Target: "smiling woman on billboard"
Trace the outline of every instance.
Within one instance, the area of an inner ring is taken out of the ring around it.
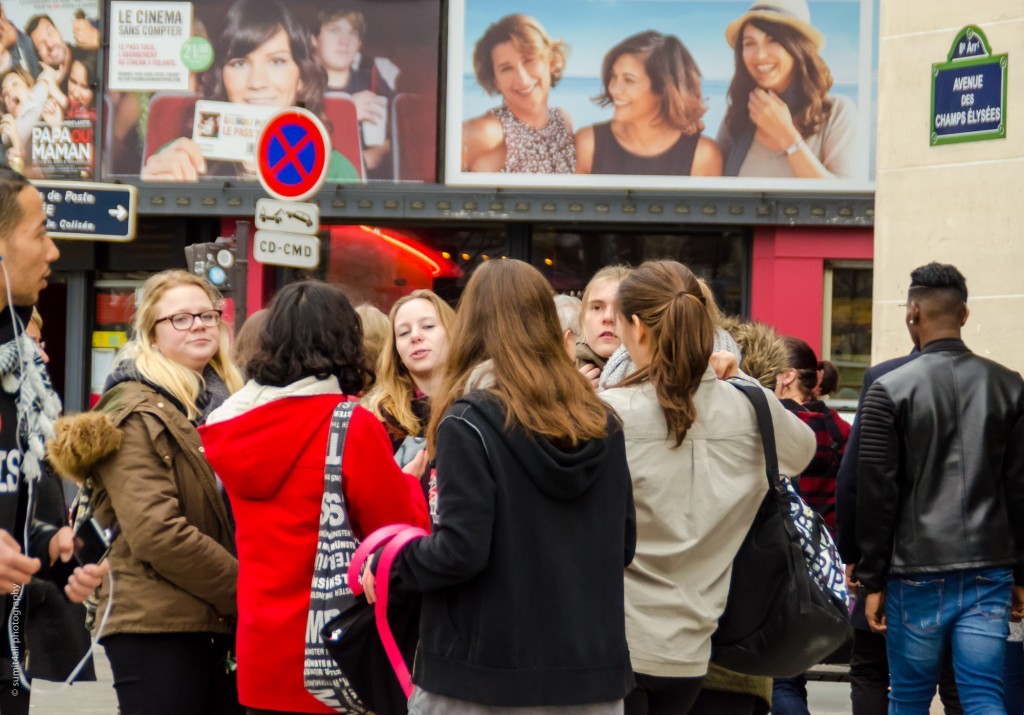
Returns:
[[[220,36],[216,54],[219,62],[213,77],[213,89],[207,95],[216,101],[255,106],[285,108],[299,104],[323,118],[323,98],[327,77],[314,56],[309,32],[285,4],[276,0],[237,0],[227,13],[227,22]],[[196,181],[202,176],[238,176],[248,178],[255,175],[255,161],[230,162],[227,166],[209,166],[203,151],[194,139],[183,136],[167,144],[146,160],[140,178],[149,181]],[[331,151],[328,179],[334,181],[360,180],[359,172],[348,159],[336,151]]]
[[[567,48],[563,42],[553,40],[533,17],[518,14],[506,16],[490,26],[474,47],[473,62],[478,83],[489,95],[502,94],[502,105],[463,123],[463,170],[477,172],[546,173],[572,173],[576,167],[571,118],[564,110],[548,108],[549,91],[560,81],[566,64]]]
[[[751,8],[726,28],[726,39],[735,52],[735,73],[728,92],[729,105],[718,138],[726,157],[724,173],[729,176],[755,176],[809,178],[847,178],[854,172],[856,119],[852,102],[843,97],[829,95],[833,82],[830,69],[819,54],[825,43],[824,35],[810,24],[810,12],[805,0],[757,0]]]
[[[602,106],[613,105],[613,120],[581,129],[576,135],[577,173],[701,176],[721,176],[722,156],[714,140],[700,136],[705,124],[700,120],[706,111],[701,92],[701,74],[691,54],[676,36],[647,31],[627,38],[609,51],[602,64],[603,93],[595,100]]]

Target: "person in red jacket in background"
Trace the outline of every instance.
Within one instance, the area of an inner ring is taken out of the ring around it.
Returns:
[[[341,400],[355,400],[372,375],[364,362],[361,322],[341,290],[318,281],[291,283],[275,296],[258,339],[258,349],[245,368],[251,380],[211,415],[201,432],[206,456],[225,486],[235,518],[239,563],[237,652],[239,699],[252,712],[326,713],[333,712],[305,690],[303,679],[305,633],[324,485],[324,467],[331,415]],[[428,528],[429,523],[425,501],[417,478],[427,461],[423,452],[402,472],[394,461],[388,435],[375,415],[357,406],[351,416],[343,454],[343,488],[352,530],[359,539],[381,527],[399,522]]]

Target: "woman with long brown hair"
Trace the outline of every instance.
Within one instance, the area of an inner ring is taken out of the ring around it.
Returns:
[[[728,91],[728,107],[718,135],[718,141],[725,159],[723,175],[807,178],[849,178],[856,167],[856,120],[854,104],[844,97],[830,94],[833,83],[831,72],[819,53],[824,46],[824,35],[812,26],[806,0],[756,0],[750,9],[726,28],[726,39],[735,52],[735,72]]]
[[[621,337],[637,369],[622,385],[600,394],[622,419],[638,517],[636,557],[625,573],[626,630],[637,686],[626,699],[625,715],[687,714],[697,696],[710,659],[711,638],[725,605],[733,559],[756,514],[767,487],[760,435],[751,404],[737,389],[719,380],[709,362],[714,344],[714,325],[697,280],[689,269],[674,261],[645,262],[620,283],[617,299]],[[789,474],[801,470],[815,451],[813,434],[772,396],[769,400],[777,438],[780,469]]]
[[[446,375],[434,402],[427,440],[437,459],[438,519],[431,536],[405,546],[396,564],[402,585],[424,593],[420,645],[414,668],[410,715],[507,713],[509,708],[531,708],[523,712],[619,714],[632,679],[624,629],[622,567],[631,560],[635,541],[634,514],[621,430],[615,417],[573,365],[564,348],[550,285],[536,269],[518,260],[492,261],[478,268],[467,285],[453,326]],[[373,597],[372,576],[365,576],[368,599]]]

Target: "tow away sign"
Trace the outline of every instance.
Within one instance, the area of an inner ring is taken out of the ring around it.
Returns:
[[[95,183],[71,181],[34,181],[34,185],[40,193],[47,219],[46,224],[48,233],[54,238],[122,242],[129,242],[135,237],[137,208],[137,188],[131,185]]]
[[[320,226],[319,217],[319,208],[316,204],[279,201],[278,200],[261,198],[257,201],[255,223],[257,229],[266,229],[306,235],[316,235],[319,231]]]

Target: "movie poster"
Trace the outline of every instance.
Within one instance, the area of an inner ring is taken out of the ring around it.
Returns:
[[[363,183],[372,181],[437,182],[438,63],[441,18],[441,0],[223,0],[140,2],[113,0],[110,9],[110,54],[107,77],[107,104],[110,120],[103,172],[107,178],[136,177],[147,182],[256,181],[255,141],[267,119],[282,108],[301,105],[321,117],[332,139],[327,183]]]
[[[742,0],[450,0],[447,62],[445,182],[453,185],[783,191],[873,191],[874,184],[877,0],[789,0],[777,3]]]
[[[0,4],[0,98],[3,112],[0,120],[0,160],[35,179],[90,179],[94,176],[98,87],[98,53],[101,42],[99,0],[3,0]]]

